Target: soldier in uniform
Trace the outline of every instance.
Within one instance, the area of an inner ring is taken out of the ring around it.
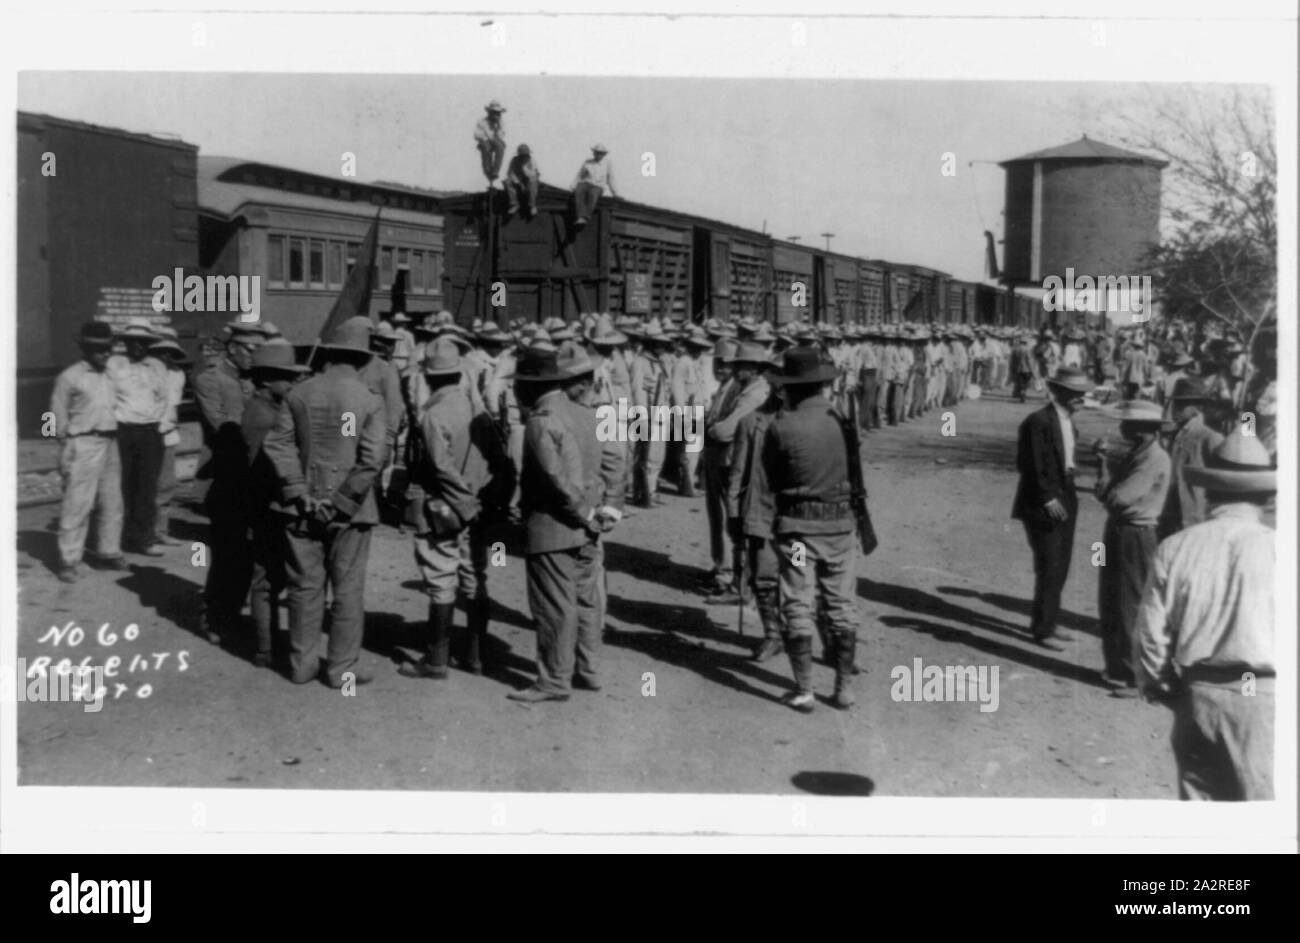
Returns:
[[[419,486],[415,555],[429,598],[429,630],[425,654],[420,661],[403,663],[398,672],[407,677],[445,679],[452,654],[467,671],[481,675],[490,608],[486,582],[489,550],[488,524],[514,490],[514,475],[503,445],[487,412],[475,413],[459,382],[464,361],[453,339],[443,336],[427,347],[422,369],[431,395],[420,416],[423,455],[412,469],[412,483]],[[467,613],[467,630],[455,639],[454,618],[458,589]]]
[[[388,509],[387,497],[397,457],[397,447],[406,418],[401,388],[401,378],[393,359],[397,338],[394,328],[388,322],[381,322],[373,327],[370,342],[373,355],[370,360],[359,372],[359,379],[384,402],[387,421],[388,438],[387,447],[388,460],[376,484],[377,495],[382,512]]]
[[[318,675],[320,641],[327,581],[333,590],[328,658],[324,679],[331,687],[367,683],[373,678],[355,670],[362,644],[365,577],[372,527],[379,521],[373,486],[387,458],[387,418],[383,402],[360,380],[358,371],[370,359],[370,320],[361,316],[346,320],[319,349],[325,365],[321,372],[297,385],[286,397],[286,408],[263,444],[281,483],[281,506],[297,512],[289,531],[287,562],[291,628],[290,677],[296,683],[307,683]]]
[[[634,406],[646,411],[645,421],[642,426],[646,433],[635,445],[636,462],[633,474],[633,502],[644,508],[653,508],[666,452],[665,419],[670,393],[670,378],[665,365],[670,340],[657,320],[652,320],[640,335],[641,349],[633,363],[630,376]]]
[[[62,446],[60,465],[63,481],[58,541],[61,564],[59,579],[70,584],[79,578],[90,516],[95,510],[99,565],[114,570],[128,570],[120,548],[123,513],[119,455],[116,442],[115,390],[106,369],[112,346],[112,329],[106,322],[87,322],[80,334],[81,360],[64,370],[55,381],[50,407],[55,423],[55,433]]]
[[[732,386],[712,418],[712,423],[706,423],[705,441],[706,447],[724,451],[728,458],[720,465],[724,471],[718,484],[723,496],[723,512],[726,513],[725,501],[730,489],[730,475],[736,472],[730,461],[732,447],[740,421],[764,402],[768,395],[768,385],[763,375],[768,361],[767,353],[762,346],[753,341],[742,341],[731,359],[733,374]],[[734,572],[729,568],[726,584],[718,581],[712,593],[706,597],[706,603],[716,605],[730,605],[740,601],[741,587],[735,585]],[[731,561],[736,561],[742,549],[735,535],[728,535],[731,543]]]
[[[785,406],[770,422],[761,450],[763,472],[773,496],[782,611],[785,621],[786,645],[797,689],[786,697],[786,704],[802,712],[810,712],[815,704],[811,684],[812,640],[819,611],[823,614],[833,643],[836,678],[833,705],[845,710],[855,702],[850,686],[856,647],[856,619],[854,608],[857,549],[848,462],[861,460],[848,454],[844,429],[823,393],[823,386],[835,376],[833,367],[820,363],[816,350],[802,346],[785,352],[781,371],[769,379],[784,390]]]
[[[249,471],[248,478],[251,542],[250,609],[256,632],[255,666],[266,667],[284,660],[287,652],[282,644],[279,604],[287,582],[285,559],[287,549],[285,531],[290,519],[276,509],[279,487],[274,467],[263,448],[266,436],[280,419],[286,397],[296,382],[311,370],[307,366],[296,364],[292,345],[281,339],[273,339],[253,352],[249,373],[255,389],[242,411],[241,429]]]
[[[779,596],[779,569],[772,532],[774,517],[773,497],[764,473],[760,449],[770,423],[782,406],[780,387],[770,386],[767,400],[740,420],[732,445],[727,505],[729,533],[741,548],[748,585],[741,587],[743,598],[752,595],[755,600],[763,630],[763,637],[753,654],[754,661],[764,661],[782,651],[784,635]]]
[[[565,341],[557,352],[534,346],[525,353],[515,377],[521,401],[529,410],[521,481],[529,605],[537,630],[538,676],[534,686],[509,694],[515,701],[568,700],[571,686],[599,691],[598,662],[601,643],[599,537],[621,518],[622,451],[612,442],[603,444],[598,440],[595,412],[579,402],[590,384],[594,367],[578,345]]]
[[[682,338],[684,352],[676,358],[673,369],[671,387],[672,405],[681,409],[683,436],[700,434],[703,430],[697,427],[696,416],[698,411],[702,421],[704,405],[704,367],[701,357],[703,351],[712,349],[713,343],[701,328],[697,327]],[[683,497],[696,497],[695,483],[700,451],[686,448],[684,443],[681,451],[680,484],[679,491]]]

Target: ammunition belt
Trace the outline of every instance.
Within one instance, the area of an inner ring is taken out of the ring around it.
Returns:
[[[780,516],[806,520],[833,521],[849,519],[855,515],[850,500],[831,502],[814,499],[791,499],[777,496],[777,511]]]

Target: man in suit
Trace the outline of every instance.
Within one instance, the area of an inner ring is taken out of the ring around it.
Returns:
[[[1177,381],[1170,396],[1171,416],[1174,426],[1168,447],[1171,463],[1171,484],[1158,526],[1158,536],[1162,540],[1185,528],[1205,521],[1207,513],[1205,492],[1192,486],[1187,475],[1187,470],[1205,467],[1209,458],[1222,443],[1224,436],[1204,423],[1201,410],[1210,398],[1200,378],[1186,377]]]
[[[1019,426],[1017,465],[1021,476],[1011,515],[1023,523],[1034,559],[1035,587],[1030,630],[1036,644],[1060,652],[1058,641],[1065,638],[1056,628],[1061,595],[1070,568],[1078,504],[1074,481],[1076,468],[1074,454],[1077,433],[1071,417],[1094,385],[1080,368],[1062,367],[1047,381],[1052,403],[1030,414]]]
[[[600,623],[600,554],[598,539],[622,517],[623,450],[618,442],[599,442],[594,410],[581,404],[593,379],[594,365],[577,344],[566,340],[558,351],[535,345],[525,352],[515,375],[520,404],[529,410],[521,475],[521,506],[524,513],[527,594],[537,633],[537,680],[531,687],[509,693],[511,699],[527,702],[568,701],[571,687],[599,691],[598,660],[603,627]]]

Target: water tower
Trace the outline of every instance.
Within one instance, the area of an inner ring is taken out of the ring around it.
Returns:
[[[1010,286],[1042,287],[1050,275],[1066,280],[1069,269],[1075,280],[1085,275],[1095,280],[1150,275],[1142,260],[1159,239],[1161,172],[1168,162],[1089,139],[1086,135],[1077,141],[999,163],[1006,171],[1004,257],[1002,280]],[[1071,324],[1086,320],[1082,315],[1044,313],[1048,324]]]

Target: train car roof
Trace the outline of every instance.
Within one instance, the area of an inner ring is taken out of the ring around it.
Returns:
[[[36,130],[46,124],[84,132],[127,139],[143,143],[192,152],[198,152],[198,146],[187,142],[174,135],[163,133],[149,133],[135,132],[39,113],[18,111],[18,125],[20,129]]]
[[[678,221],[682,224],[717,230],[723,230],[764,242],[772,240],[772,236],[736,224],[668,208],[641,203],[614,196],[601,196],[600,203],[620,211]],[[540,208],[557,208],[566,204],[572,195],[572,191],[543,182],[539,187],[538,202]],[[481,192],[450,195],[441,200],[447,211],[459,210],[481,197]]]
[[[227,220],[240,216],[243,207],[252,204],[321,211],[371,218],[376,210],[382,209],[384,220],[426,226],[442,215],[442,201],[451,194],[385,183],[355,182],[243,159],[218,156],[199,156],[198,161],[198,211]]]

